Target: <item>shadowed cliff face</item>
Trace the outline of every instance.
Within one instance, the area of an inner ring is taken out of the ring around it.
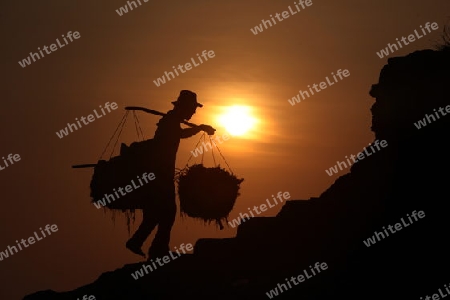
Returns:
[[[432,294],[450,280],[447,235],[450,225],[447,184],[450,161],[448,155],[450,148],[447,141],[450,124],[450,116],[443,116],[418,130],[414,123],[440,108],[450,104],[448,85],[450,81],[450,51],[423,50],[409,55],[390,59],[381,72],[379,82],[372,87],[370,94],[377,99],[371,110],[373,115],[372,129],[377,139],[387,141],[389,146],[352,166],[350,173],[342,176],[318,198],[301,201],[288,201],[276,217],[256,217],[240,225],[235,239],[202,239],[197,242],[193,255],[184,256],[135,281],[130,274],[141,268],[143,264],[133,264],[102,275],[96,282],[71,292],[59,293],[47,291],[28,296],[23,299],[75,299],[84,295],[95,295],[97,299],[177,299],[182,297],[198,299],[268,299],[266,293],[287,279],[298,275],[317,262],[327,262],[328,270],[280,294],[276,299],[410,299]],[[408,222],[407,215],[423,210],[425,217],[367,247],[364,242],[385,226],[398,224],[402,218]]]
[[[409,138],[417,134],[417,129],[412,123],[424,118],[424,114],[434,114],[433,110],[450,105],[448,85],[450,77],[450,60],[448,51],[439,51],[425,50],[415,52],[404,57],[389,58],[387,65],[381,71],[379,83],[372,86],[370,95],[377,99],[372,108],[372,129],[378,139],[388,139],[393,142]],[[440,122],[448,126],[450,119],[444,118]]]

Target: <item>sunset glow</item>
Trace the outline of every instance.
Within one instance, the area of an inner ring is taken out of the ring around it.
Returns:
[[[235,106],[227,107],[226,112],[219,117],[219,121],[222,126],[224,126],[227,131],[232,135],[237,136],[241,136],[249,132],[254,126],[256,122],[256,118],[252,116],[251,108],[247,106],[241,106],[237,105]]]

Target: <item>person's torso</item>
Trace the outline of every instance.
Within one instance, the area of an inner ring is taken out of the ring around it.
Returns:
[[[170,110],[167,114],[160,119],[157,125],[157,129],[155,132],[154,138],[156,149],[157,149],[155,158],[158,165],[163,168],[169,168],[170,172],[174,172],[175,168],[176,155],[177,153],[181,137],[182,128],[181,128],[179,119]]]

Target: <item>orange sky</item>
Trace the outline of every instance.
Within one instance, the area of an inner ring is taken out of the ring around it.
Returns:
[[[367,94],[372,84],[377,83],[380,70],[386,61],[375,54],[389,42],[411,33],[427,22],[438,22],[440,29],[396,52],[391,56],[398,56],[433,46],[447,21],[450,1],[435,0],[432,5],[418,0],[375,1],[333,0],[313,1],[313,5],[255,36],[249,30],[271,15],[286,10],[294,1],[150,1],[120,17],[115,11],[127,1],[49,1],[44,2],[18,1],[0,4],[2,81],[0,85],[3,107],[0,111],[1,156],[18,153],[23,159],[0,173],[4,214],[1,219],[0,252],[17,239],[30,237],[37,228],[56,223],[60,231],[0,263],[0,276],[3,280],[0,299],[14,299],[41,289],[67,290],[91,282],[102,273],[140,260],[125,249],[127,234],[124,220],[119,218],[114,226],[109,217],[89,203],[90,169],[72,170],[71,165],[79,163],[95,163],[120,120],[125,106],[143,106],[166,113],[182,89],[194,90],[203,106],[190,121],[197,124],[206,123],[218,128],[217,134],[225,133],[217,122],[219,108],[237,104],[251,106],[260,123],[249,138],[233,137],[219,146],[235,173],[245,179],[231,219],[279,191],[289,191],[293,200],[319,196],[338,176],[328,176],[324,171],[346,156],[357,153],[372,140],[370,108],[374,100]],[[195,221],[177,218],[172,234],[171,247],[206,237],[228,237],[236,234],[234,229],[219,231],[212,225],[206,227]],[[23,69],[17,63],[39,47],[50,44],[67,31],[79,31],[81,38]],[[107,101],[118,103],[119,109],[61,139],[54,133],[81,116],[85,116]],[[349,69],[351,76],[292,107],[287,100],[309,85],[320,82],[338,69]],[[184,64],[203,50],[213,50],[216,56],[159,87],[152,82],[175,65]],[[177,162],[178,167],[184,166],[199,137],[181,141]],[[159,117],[140,113],[140,120],[147,137],[152,137]],[[136,138],[132,126],[124,134],[126,143]],[[275,216],[280,206],[264,212],[264,216]]]

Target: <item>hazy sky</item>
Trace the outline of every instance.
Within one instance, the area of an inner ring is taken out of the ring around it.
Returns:
[[[89,187],[92,169],[72,169],[71,164],[95,163],[123,115],[125,106],[136,105],[167,112],[182,89],[194,90],[203,105],[190,122],[211,124],[220,136],[225,130],[217,121],[222,108],[237,104],[251,106],[258,125],[245,137],[233,137],[219,146],[235,173],[245,179],[231,219],[279,191],[288,191],[294,199],[306,199],[320,195],[338,176],[327,176],[325,171],[347,155],[356,154],[372,140],[370,108],[374,100],[368,93],[371,85],[377,82],[380,70],[388,60],[375,54],[389,43],[412,33],[427,22],[438,22],[439,29],[395,52],[392,57],[431,47],[439,41],[443,26],[448,23],[450,4],[449,0],[420,1],[416,0],[374,1],[365,0],[313,1],[313,5],[255,36],[250,30],[272,14],[294,7],[293,1],[143,1],[141,6],[121,16],[115,11],[127,3],[121,0],[99,1],[10,1],[0,3],[1,68],[2,78],[0,86],[2,97],[0,115],[1,156],[18,153],[22,160],[0,172],[2,201],[0,252],[47,224],[58,224],[58,232],[0,262],[1,299],[17,299],[32,292],[45,289],[68,290],[93,281],[103,272],[116,269],[127,263],[139,262],[139,258],[124,248],[128,237],[124,219],[118,218],[114,226],[110,217],[90,204]],[[189,219],[177,218],[172,234],[171,247],[194,241],[203,237],[229,237],[235,235],[235,229],[218,230]],[[61,139],[54,134],[76,118],[86,116],[107,101],[117,103],[120,108]],[[314,83],[319,83],[338,69],[348,69],[351,76],[292,107],[287,100]],[[188,62],[204,50],[213,50],[216,56],[159,87],[152,82],[174,66]],[[49,46],[69,31],[79,31],[80,38],[24,68],[17,63],[44,45]],[[176,166],[184,166],[200,135],[181,141]],[[140,119],[146,137],[152,137],[159,117],[140,113]],[[136,140],[131,121],[124,131],[123,143]],[[265,211],[264,216],[275,216],[281,206]]]

